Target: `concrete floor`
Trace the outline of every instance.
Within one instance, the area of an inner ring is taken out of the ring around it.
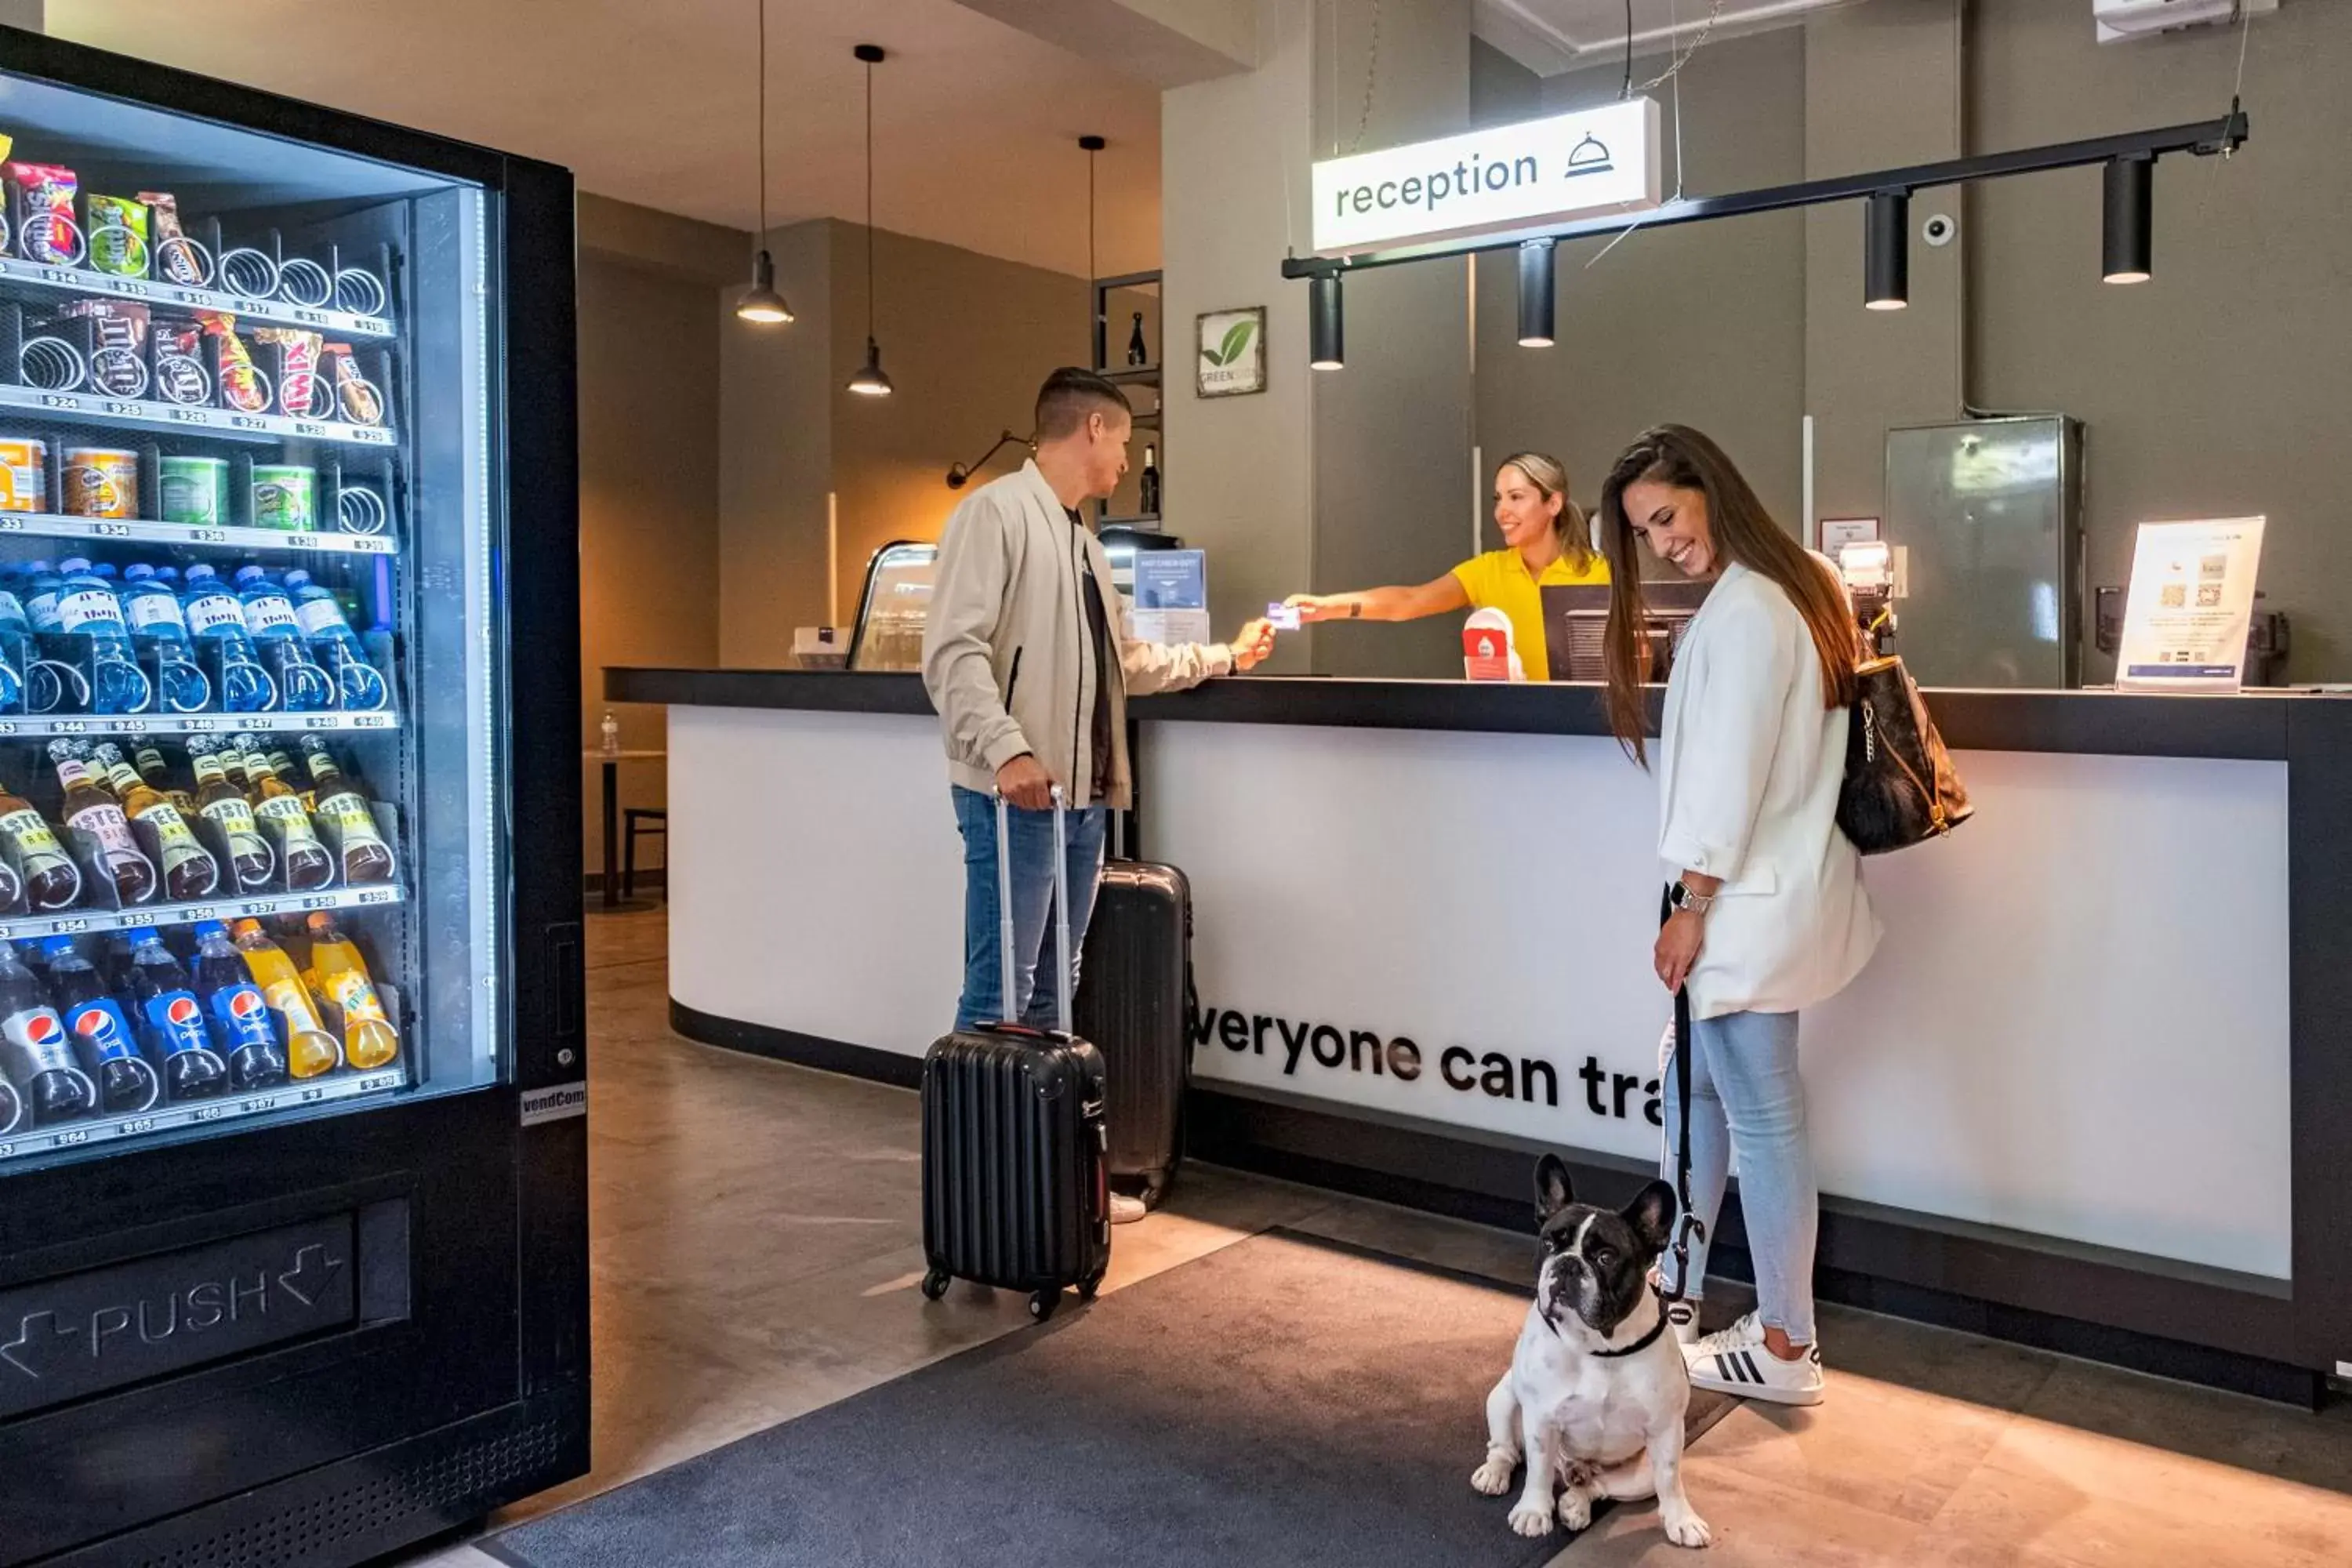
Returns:
[[[921,1302],[916,1101],[912,1094],[691,1045],[667,1030],[666,917],[658,911],[590,919],[591,1109],[595,1375],[593,1475],[507,1511],[501,1525],[579,1500],[1027,1325],[1023,1298],[958,1288],[942,1308]],[[1743,1405],[1696,1446],[1686,1470],[1692,1500],[1716,1529],[1715,1565],[1990,1564],[2331,1568],[2352,1563],[2352,1408],[2314,1416],[1937,1330],[1832,1309],[1822,1321],[1831,1396],[1813,1412]],[[1118,1232],[1108,1292],[1279,1224],[1460,1268],[1518,1274],[1530,1260],[1524,1238],[1216,1170],[1192,1167],[1166,1211]],[[1691,1560],[1662,1542],[1650,1508],[1622,1509],[1560,1553],[1559,1566]],[[412,1560],[416,1568],[488,1568],[492,1559],[459,1544]],[[1479,1411],[1464,1411],[1464,1477],[1480,1457]]]

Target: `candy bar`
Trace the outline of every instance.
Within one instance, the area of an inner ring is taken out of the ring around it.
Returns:
[[[372,426],[381,425],[385,415],[380,393],[360,374],[350,343],[330,342],[324,347],[343,417],[350,423]]]
[[[142,191],[138,198],[152,214],[155,259],[160,274],[169,281],[189,287],[205,287],[211,279],[201,253],[183,230],[173,194]]]
[[[45,264],[72,266],[82,260],[83,247],[75,213],[78,181],[73,170],[61,166],[10,162],[4,168],[16,195],[16,228],[24,258]]]
[[[305,330],[270,327],[255,331],[256,341],[276,345],[280,351],[278,379],[278,401],[281,412],[295,417],[310,417],[317,389],[317,374],[322,340],[320,333]]]
[[[246,345],[236,331],[236,316],[226,312],[198,312],[205,331],[218,339],[220,351],[219,394],[223,406],[248,414],[265,413],[269,406],[269,395],[262,374],[255,364]]]

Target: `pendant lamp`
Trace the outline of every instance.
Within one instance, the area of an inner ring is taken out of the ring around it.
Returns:
[[[752,283],[738,300],[734,311],[740,320],[760,324],[786,324],[794,319],[787,303],[774,288],[774,266],[767,246],[765,154],[766,143],[765,98],[766,73],[765,23],[766,0],[759,0],[759,206],[760,228],[756,237]]]
[[[855,57],[866,65],[866,272],[867,278],[868,330],[866,363],[846,385],[849,393],[877,398],[890,395],[895,388],[881,365],[879,347],[875,333],[873,159],[873,67],[887,58],[882,47],[862,44],[855,48]]]

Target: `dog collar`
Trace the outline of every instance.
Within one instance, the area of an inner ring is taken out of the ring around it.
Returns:
[[[1664,1294],[1654,1286],[1653,1292],[1659,1303],[1658,1318],[1653,1328],[1634,1342],[1620,1348],[1603,1348],[1589,1352],[1599,1358],[1617,1358],[1633,1355],[1644,1350],[1658,1341],[1667,1326],[1668,1318]]]

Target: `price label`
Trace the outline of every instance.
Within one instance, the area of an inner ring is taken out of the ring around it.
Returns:
[[[16,1146],[14,1142],[0,1142],[0,1159],[4,1159],[13,1155],[16,1152]]]
[[[43,394],[39,400],[40,406],[54,410],[78,412],[82,410],[83,405],[79,398],[61,394]]]
[[[156,1119],[150,1117],[134,1119],[119,1123],[116,1130],[118,1134],[126,1136],[141,1134],[152,1131],[156,1125]]]
[[[181,917],[189,922],[198,922],[216,919],[216,911],[214,907],[206,905],[192,905],[184,907]]]
[[[331,437],[331,433],[328,426],[310,422],[297,420],[294,425],[295,433],[299,436],[313,438],[325,439]]]
[[[268,429],[268,421],[265,416],[241,414],[232,414],[228,422],[232,428],[258,431]]]
[[[393,728],[394,717],[388,713],[370,712],[352,713],[349,718],[350,727],[355,730],[382,730]]]
[[[210,411],[195,407],[173,406],[167,416],[172,421],[189,425],[209,426],[215,422]]]
[[[364,535],[348,537],[343,542],[343,547],[354,553],[377,553],[389,552],[391,542],[379,537]]]
[[[273,1109],[278,1101],[273,1096],[241,1100],[237,1106],[238,1111],[246,1113],[257,1113]]]
[[[323,1089],[313,1088],[301,1090],[298,1093],[296,1102],[301,1104],[318,1103],[325,1100],[325,1092]]]
[[[191,531],[190,542],[201,544],[225,544],[229,542],[226,530],[198,528]]]
[[[268,900],[246,902],[241,907],[243,914],[248,917],[260,917],[274,914],[281,906],[281,900]]]
[[[18,732],[18,726],[14,721],[0,721],[0,736],[13,736]]]
[[[362,1093],[374,1092],[384,1089],[398,1088],[402,1081],[402,1075],[397,1072],[389,1072],[363,1077],[359,1080],[359,1091]]]
[[[327,313],[314,309],[297,307],[290,312],[297,322],[303,325],[322,326],[329,324],[330,319]]]
[[[94,536],[104,538],[130,538],[132,531],[126,523],[101,521],[94,523],[91,530]]]
[[[76,720],[60,720],[52,721],[52,732],[58,735],[75,735],[88,732],[89,727],[87,721]]]
[[[221,723],[218,720],[208,718],[191,718],[184,721],[184,731],[191,733],[205,733],[216,731]]]
[[[10,516],[8,517],[0,517],[0,532],[20,532],[24,531],[25,525],[21,518]]]
[[[51,934],[72,934],[87,931],[89,928],[89,920],[85,917],[58,918],[50,923]]]
[[[146,284],[130,280],[122,280],[113,284],[114,291],[124,298],[140,299],[151,298],[152,291]]]
[[[54,1136],[54,1146],[59,1148],[74,1147],[85,1144],[89,1141],[90,1134],[88,1129],[73,1129],[60,1131]]]
[[[224,1119],[232,1114],[232,1108],[223,1105],[201,1105],[192,1109],[190,1112],[191,1120],[196,1122],[207,1122]]]
[[[80,275],[70,269],[58,267],[43,267],[40,270],[41,280],[55,285],[72,287],[79,285],[82,280]]]
[[[392,889],[369,889],[359,892],[355,902],[362,906],[391,904],[396,900],[396,892]]]
[[[299,900],[299,908],[305,910],[331,910],[340,906],[340,900],[332,894],[308,895]]]
[[[388,319],[378,317],[360,317],[353,320],[353,330],[358,332],[390,335],[393,330],[392,325]]]
[[[349,428],[350,438],[362,444],[390,446],[394,441],[393,433],[387,430],[366,426],[353,426]]]
[[[317,549],[321,547],[320,537],[314,533],[298,531],[289,534],[287,542],[289,548],[299,549]]]
[[[138,417],[145,412],[143,406],[136,402],[110,400],[104,404],[104,412],[110,416],[121,417]]]

